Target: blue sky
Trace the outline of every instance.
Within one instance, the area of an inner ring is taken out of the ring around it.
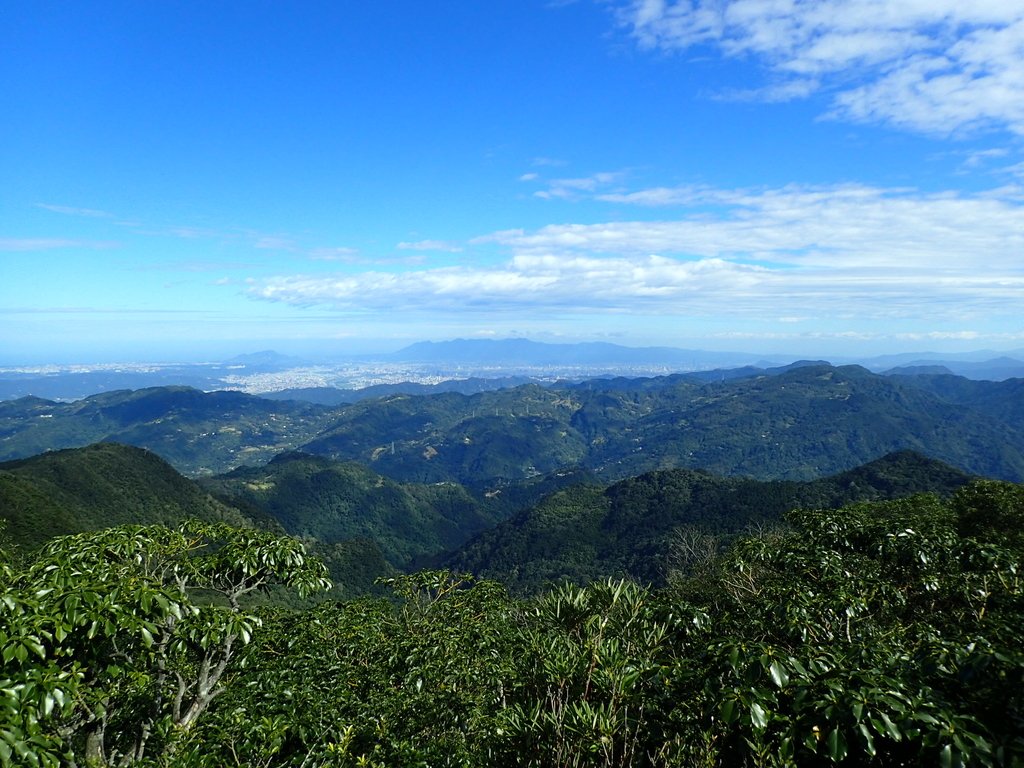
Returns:
[[[393,349],[419,339],[528,337],[543,341],[586,340],[835,356],[919,350],[1021,349],[1024,336],[1024,2],[1003,0],[693,0],[508,0],[424,2],[38,2],[6,5],[0,23],[0,363],[76,360],[209,359],[265,348],[326,355]]]

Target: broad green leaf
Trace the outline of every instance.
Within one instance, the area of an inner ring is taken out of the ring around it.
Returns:
[[[768,721],[768,715],[764,708],[757,702],[753,702],[750,707],[751,721],[755,728],[763,730],[767,727]]]
[[[785,667],[777,660],[773,660],[770,666],[770,675],[775,685],[782,689],[789,681],[789,674]]]
[[[869,756],[874,757],[876,754],[876,749],[873,736],[866,723],[858,723],[858,727],[864,737],[865,743],[865,749]]]
[[[832,761],[837,763],[842,761],[848,755],[848,749],[845,737],[839,729],[835,728],[829,734],[826,740],[826,745],[829,757]]]
[[[734,722],[738,719],[738,714],[735,700],[730,698],[721,702],[719,709],[721,718],[725,723],[730,724]]]
[[[899,742],[902,738],[902,734],[896,725],[891,720],[886,713],[880,713],[880,716],[885,725],[886,730],[891,738],[895,741]]]

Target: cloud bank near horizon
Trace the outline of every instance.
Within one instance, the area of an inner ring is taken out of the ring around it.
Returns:
[[[367,270],[331,275],[281,275],[251,282],[248,292],[252,297],[301,306],[323,305],[350,311],[405,309],[444,311],[535,311],[574,313],[629,312],[689,316],[713,312],[739,315],[760,314],[782,307],[819,315],[843,311],[867,316],[926,319],[1016,314],[1024,284],[1024,201],[1017,188],[972,195],[960,193],[923,194],[910,190],[862,186],[802,187],[797,185],[765,190],[722,190],[694,187],[644,190],[613,196],[618,202],[681,207],[682,215],[656,220],[550,225],[533,230],[498,231],[473,239],[466,247],[497,246],[507,254],[503,261],[400,271]]]

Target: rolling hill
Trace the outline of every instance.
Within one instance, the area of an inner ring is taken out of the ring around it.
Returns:
[[[190,481],[150,451],[106,442],[0,464],[0,514],[7,538],[28,551],[53,536],[123,524],[176,523],[192,517],[285,532],[303,539],[325,561],[338,585],[335,596],[350,596],[375,590],[374,578],[436,564],[500,580],[517,590],[530,591],[562,578],[584,583],[607,575],[627,575],[649,583],[663,580],[680,536],[720,537],[723,541],[753,526],[778,524],[783,513],[796,506],[832,508],[852,502],[896,498],[923,491],[947,494],[970,479],[966,473],[906,450],[849,471],[814,481],[762,481],[684,469],[658,470],[607,485],[585,472],[558,472],[481,496],[453,483],[430,484],[400,483],[358,465],[290,451],[261,467],[244,467],[222,475]]]
[[[333,411],[307,403],[272,401],[234,391],[202,392],[193,388],[173,386],[105,393],[70,403],[59,403],[32,397],[0,403],[0,460],[25,457],[51,450],[83,446],[106,440],[150,449],[187,474],[197,475],[226,471],[245,463],[263,463],[284,450],[291,449],[317,434]]]
[[[125,445],[102,443],[82,448],[51,452],[26,459],[0,464],[0,518],[7,520],[7,533],[17,545],[30,549],[55,536],[125,524],[175,524],[189,518],[227,522],[237,525],[272,525],[272,520],[261,514],[247,515],[236,508],[219,501],[174,470],[168,463],[150,451]]]
[[[0,531],[2,538],[23,552],[31,551],[52,537],[121,525],[175,524],[194,518],[285,533],[287,527],[273,515],[280,510],[271,503],[260,505],[244,498],[224,499],[178,473],[172,466],[148,450],[112,443],[100,443],[81,448],[67,449],[0,464]],[[444,548],[438,543],[430,550],[429,503],[446,495],[443,489],[427,488],[380,495],[375,504],[391,512],[385,521],[374,517],[370,505],[357,501],[351,510],[354,535],[329,525],[330,509],[312,513],[323,522],[311,523],[324,538],[291,527],[286,531],[301,537],[313,553],[324,560],[336,585],[330,597],[343,599],[380,590],[373,580],[399,572],[383,553],[382,548],[434,553]],[[365,480],[365,488],[348,492],[349,499],[386,485],[397,485],[355,468],[338,466],[335,475]],[[291,491],[304,495],[297,507],[313,508],[323,497],[293,481]],[[272,464],[278,472],[294,474],[301,457],[288,456]],[[465,534],[443,538],[446,548],[461,542],[481,528],[468,526]],[[318,466],[321,474],[330,473],[329,461],[304,457]],[[420,502],[413,517],[406,518],[415,498]],[[290,527],[295,519],[284,516]],[[373,536],[359,536],[366,530]],[[231,479],[221,485],[231,487]]]
[[[496,518],[485,506],[457,484],[419,485],[393,481],[355,463],[335,461],[293,452],[280,455],[263,467],[244,467],[227,474],[201,479],[201,485],[222,499],[247,509],[254,508],[271,517],[289,534],[328,543],[351,540],[372,541],[389,564],[406,570],[419,558],[455,548],[477,533],[494,525]]]
[[[651,472],[607,486],[583,485],[561,490],[480,535],[442,560],[443,566],[497,580],[519,592],[533,592],[564,580],[582,584],[608,577],[627,576],[645,583],[663,583],[670,569],[679,566],[680,542],[687,537],[704,542],[700,545],[716,547],[737,534],[758,527],[780,525],[784,513],[797,507],[834,508],[854,502],[899,498],[923,491],[947,495],[970,480],[972,476],[910,451],[902,451],[840,474],[812,481],[760,481],[744,478],[728,478],[681,468]]]
[[[594,379],[576,385],[548,388],[528,386],[464,397],[453,393],[429,397],[397,396],[350,406],[326,430],[302,447],[303,452],[369,463],[379,472],[399,479],[423,482],[455,481],[478,487],[493,486],[570,466],[582,467],[610,481],[657,469],[681,467],[766,479],[808,480],[861,465],[893,451],[916,450],[972,473],[1010,480],[1024,480],[1024,405],[1009,382],[970,382],[970,393],[954,399],[897,378],[873,374],[862,368],[812,363],[747,377],[710,382],[682,375],[644,379]]]
[[[913,449],[971,473],[1013,481],[1024,480],[1024,400],[1019,379],[988,383],[947,376],[884,376],[856,366],[835,367],[812,361],[736,377],[710,378],[704,374],[590,380],[547,387],[533,384],[473,393],[394,394],[335,407],[266,399],[235,392],[201,392],[180,386],[111,393],[63,404],[29,397],[0,404],[0,461],[106,440],[150,448],[188,475],[208,475],[263,463],[290,449],[335,460],[361,463],[396,481],[422,483],[454,482],[484,493],[561,471],[587,470],[606,483],[654,470],[680,467],[761,479],[809,480],[855,467],[894,451]]]

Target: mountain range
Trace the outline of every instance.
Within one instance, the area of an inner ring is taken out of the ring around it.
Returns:
[[[706,368],[748,365],[773,365],[793,359],[786,356],[769,357],[739,352],[722,352],[664,347],[630,347],[604,342],[562,343],[541,343],[522,338],[498,339],[458,339],[440,342],[427,341],[415,343],[387,356],[390,360],[407,362],[459,364],[475,366],[488,365],[506,367],[518,366],[541,367],[647,365],[690,370]]]
[[[626,576],[653,583],[662,582],[679,562],[679,541],[686,536],[714,537],[714,547],[755,525],[779,525],[784,512],[799,506],[830,507],[852,502],[896,498],[923,490],[946,495],[971,479],[967,474],[912,452],[899,452],[845,473],[808,482],[751,480],[680,469],[656,471],[611,484],[601,484],[592,477],[568,474],[521,487],[520,510],[513,515],[495,498],[452,483],[437,485],[395,482],[362,466],[296,453],[287,453],[264,465],[197,480],[186,479],[153,453],[132,447],[109,443],[52,452],[0,465],[0,516],[5,522],[4,536],[25,551],[54,536],[122,524],[177,523],[191,517],[289,533],[300,538],[326,562],[336,583],[335,597],[375,591],[374,579],[432,564],[499,579],[518,592],[531,592],[563,579],[583,583],[609,576]]]
[[[884,376],[856,366],[837,367],[812,361],[731,378],[688,373],[649,378],[596,379],[545,386],[531,384],[472,394],[393,395],[332,407],[294,401],[276,401],[235,392],[202,392],[180,386],[108,393],[67,404],[29,398],[0,403],[0,460],[26,457],[49,450],[113,441],[149,448],[187,475],[219,474],[245,465],[258,466],[289,449],[364,465],[399,482],[452,482],[496,492],[506,485],[567,470],[585,470],[607,483],[657,469],[687,468],[760,479],[809,480],[850,469],[897,450],[912,449],[974,474],[1014,481],[1024,480],[1024,411],[1021,380],[977,381],[942,374]]]
[[[661,347],[630,347],[604,342],[549,344],[518,338],[504,339],[459,339],[441,342],[418,342],[395,352],[327,360],[309,360],[268,350],[238,355],[223,361],[203,363],[118,364],[0,368],[0,401],[28,396],[71,401],[99,393],[162,386],[189,386],[204,390],[240,389],[334,406],[384,394],[379,385],[327,386],[327,382],[357,382],[393,368],[408,370],[410,378],[420,377],[420,382],[461,391],[475,385],[451,386],[447,382],[469,379],[503,379],[513,376],[578,379],[600,375],[650,375],[675,372],[707,372],[730,379],[749,371],[769,369],[797,359],[792,355],[770,355]],[[999,380],[1024,376],[1024,349],[1003,352],[981,351],[970,353],[915,353],[835,360],[836,364],[860,364],[874,372],[949,373],[974,379]],[[288,372],[313,369],[324,384],[293,386]],[[397,386],[406,394],[424,394],[410,386],[417,382],[392,382],[384,386]],[[351,375],[361,369],[366,376]]]
[[[1024,379],[972,380],[932,366],[904,368],[883,374],[811,360],[767,369],[756,366],[650,377],[611,377],[549,383],[510,378],[498,389],[487,378],[443,385],[383,386],[354,402],[332,405],[172,386],[108,392],[67,403],[29,397],[0,403],[0,517],[6,521],[2,536],[28,550],[51,536],[119,524],[174,523],[190,517],[259,527],[299,537],[329,565],[339,598],[378,590],[375,579],[429,565],[464,570],[499,579],[515,590],[529,593],[559,580],[587,581],[617,574],[656,584],[687,568],[694,552],[716,550],[750,527],[779,525],[784,512],[798,506],[827,507],[927,492],[946,494],[975,476],[1024,481]]]
[[[970,475],[910,451],[900,451],[846,472],[810,481],[759,481],[746,478],[728,478],[691,470],[678,469],[650,472],[606,486],[596,485],[573,486],[550,495],[469,541],[466,545],[442,559],[443,566],[498,580],[516,592],[536,592],[560,582],[586,583],[608,577],[627,577],[644,583],[663,584],[673,571],[687,568],[697,548],[713,554],[739,534],[781,525],[784,514],[794,508],[836,508],[855,502],[900,498],[925,491],[946,496],[972,479]]]

